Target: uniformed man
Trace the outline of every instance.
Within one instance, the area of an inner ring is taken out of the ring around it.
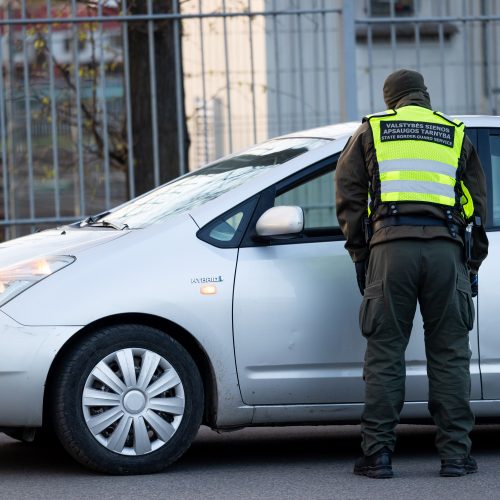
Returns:
[[[403,69],[388,75],[383,90],[387,111],[366,117],[343,151],[336,170],[336,203],[339,222],[347,241],[345,245],[355,264],[359,289],[364,296],[360,311],[360,327],[367,340],[364,371],[366,390],[361,425],[363,456],[356,461],[354,470],[356,474],[377,478],[393,477],[391,458],[395,443],[395,430],[404,401],[405,381],[405,354],[418,301],[424,321],[429,397],[428,407],[437,427],[436,445],[441,457],[441,476],[460,476],[477,471],[477,464],[470,454],[471,443],[469,435],[475,421],[470,406],[470,354],[468,333],[472,329],[475,314],[472,296],[477,295],[479,266],[487,254],[488,242],[483,224],[486,220],[486,186],[484,173],[475,149],[464,133],[464,124],[432,109],[428,92],[421,73]],[[467,259],[464,254],[472,233],[473,245]]]

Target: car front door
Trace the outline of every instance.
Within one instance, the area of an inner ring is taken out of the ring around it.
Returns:
[[[236,361],[240,386],[244,403],[256,405],[342,403],[362,402],[364,398],[364,386],[362,376],[365,341],[359,332],[358,314],[361,297],[356,284],[354,267],[344,247],[344,239],[338,226],[334,205],[334,171],[336,162],[335,158],[323,164],[312,166],[301,173],[272,187],[262,194],[245,238],[239,251],[234,290],[233,323]],[[300,205],[305,211],[305,229],[302,236],[292,239],[263,242],[255,238],[255,220],[267,209],[277,205]],[[417,313],[406,357],[407,368],[406,401],[425,401],[427,397],[427,382],[422,320]],[[477,357],[477,333],[471,332],[475,339],[471,344],[473,355],[473,394],[480,398],[480,387]]]

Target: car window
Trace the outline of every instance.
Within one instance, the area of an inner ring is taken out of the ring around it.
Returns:
[[[209,233],[209,237],[212,239],[225,242],[231,241],[236,233],[243,219],[243,211],[238,211],[238,212],[217,224]]]
[[[240,243],[254,210],[258,200],[258,196],[255,196],[238,205],[209,223],[198,231],[197,236],[202,240],[210,244],[220,248],[236,248]]]
[[[500,133],[496,134],[490,134],[490,147],[491,161],[492,183],[492,202],[493,210],[492,217],[494,226],[500,226]]]
[[[304,227],[306,231],[310,229],[330,229],[334,232],[339,229],[335,205],[334,170],[331,170],[317,177],[308,180],[279,195],[275,199],[274,206],[293,205],[302,207],[304,214]]]

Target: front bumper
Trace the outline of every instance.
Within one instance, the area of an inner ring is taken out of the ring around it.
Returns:
[[[0,427],[38,427],[42,425],[44,391],[48,373],[54,359],[61,348],[82,326],[25,326],[18,323],[0,310]]]

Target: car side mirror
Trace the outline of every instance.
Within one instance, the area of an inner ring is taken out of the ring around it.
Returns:
[[[303,208],[296,206],[277,206],[269,209],[261,215],[256,224],[256,231],[258,236],[266,238],[281,237],[292,237],[297,235],[303,231],[304,227],[304,217]]]

